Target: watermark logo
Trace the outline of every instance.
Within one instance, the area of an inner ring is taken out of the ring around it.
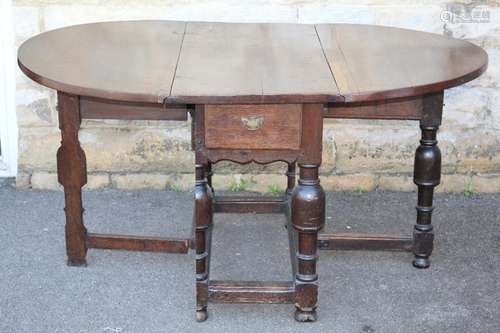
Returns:
[[[490,23],[490,12],[487,0],[476,0],[468,3],[453,2],[446,4],[446,9],[441,12],[441,20],[446,23],[454,24],[467,23]]]

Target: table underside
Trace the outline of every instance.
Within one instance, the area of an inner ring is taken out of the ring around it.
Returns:
[[[80,102],[80,113],[82,119],[111,119],[134,120],[187,120],[187,114],[195,109],[193,104],[178,104],[172,105],[168,104],[150,103],[124,102],[88,97],[81,97]],[[424,96],[419,96],[415,97],[394,99],[386,102],[331,103],[324,103],[324,118],[378,119],[395,120],[421,120],[423,115]],[[283,117],[288,117],[284,113]]]

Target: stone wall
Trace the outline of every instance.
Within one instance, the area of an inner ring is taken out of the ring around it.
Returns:
[[[347,22],[387,25],[422,30],[469,40],[485,48],[490,56],[490,69],[480,78],[462,87],[447,91],[445,98],[444,124],[439,132],[440,146],[443,153],[443,182],[438,190],[452,192],[472,191],[483,192],[500,192],[500,14],[500,1],[473,1],[487,6],[489,22],[458,23],[444,22],[441,18],[444,10],[455,4],[472,2],[415,0],[397,1],[382,0],[338,1],[320,0],[251,0],[247,1],[229,0],[149,0],[83,0],[79,1],[59,0],[14,0],[14,16],[17,45],[30,37],[43,31],[79,23],[110,20],[137,19],[163,19],[243,22],[295,22],[302,23]],[[192,183],[193,155],[190,151],[189,124],[173,122],[125,121],[84,121],[80,138],[87,155],[89,176],[88,188],[118,187],[128,189],[149,188],[181,190],[189,189]],[[366,191],[380,189],[409,191],[415,189],[411,177],[413,157],[420,136],[416,122],[394,121],[328,120],[325,124],[325,146],[322,184],[328,190]],[[57,189],[55,154],[60,141],[56,114],[54,93],[30,81],[18,70],[17,81],[17,110],[19,125],[19,165],[18,186],[25,187]],[[226,164],[217,165],[216,187],[255,190],[272,192],[284,185],[283,164],[264,167],[238,167]]]

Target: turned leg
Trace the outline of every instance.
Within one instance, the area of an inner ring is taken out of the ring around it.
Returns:
[[[316,272],[317,246],[318,231],[323,227],[325,219],[325,195],[319,181],[318,172],[319,164],[299,164],[300,170],[300,177],[298,183],[292,194],[292,223],[294,228],[298,234],[298,247],[296,255],[297,271],[295,275],[296,296],[295,301],[296,308],[295,319],[300,322],[311,321],[316,321],[316,310],[318,287],[317,283],[318,277]]]
[[[197,304],[196,315],[196,320],[200,322],[207,320],[208,288],[209,276],[211,227],[212,225],[212,193],[207,185],[206,172],[207,165],[196,164],[196,171],[195,200],[195,212],[194,216],[195,230],[196,271],[196,300]]]
[[[433,248],[434,235],[431,220],[433,209],[433,197],[434,187],[440,183],[441,167],[441,154],[437,145],[436,134],[439,126],[425,126],[421,125],[422,136],[420,141],[420,145],[417,149],[415,157],[414,172],[414,182],[418,187],[418,203],[416,207],[417,213],[417,218],[413,233],[414,243],[414,248],[413,250],[415,257],[413,265],[418,268],[428,268],[430,265],[430,258]]]
[[[62,92],[58,92],[58,103],[59,125],[62,137],[61,146],[57,153],[57,161],[58,181],[64,187],[66,224],[65,223],[66,246],[69,266],[79,266],[86,265],[86,254],[87,250],[86,241],[86,229],[83,222],[82,196],[81,189],[87,182],[86,161],[85,155],[80,145],[78,138],[78,132],[81,124],[78,96],[70,95]]]
[[[287,195],[291,195],[295,186],[296,176],[296,164],[295,162],[293,163],[289,163],[288,166],[286,175],[287,177],[287,186],[286,193]]]

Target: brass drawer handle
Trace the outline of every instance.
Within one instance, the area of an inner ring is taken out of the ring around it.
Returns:
[[[262,127],[262,126],[264,122],[264,117],[260,116],[251,116],[247,118],[245,117],[241,117],[241,121],[244,127],[249,131],[255,131]]]

